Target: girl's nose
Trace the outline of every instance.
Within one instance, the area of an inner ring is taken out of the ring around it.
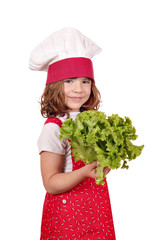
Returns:
[[[77,82],[79,81],[75,82],[73,90],[75,92],[82,92],[82,86],[81,82]]]

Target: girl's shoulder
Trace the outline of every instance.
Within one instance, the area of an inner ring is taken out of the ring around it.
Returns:
[[[64,155],[65,154],[65,150],[64,150],[66,147],[66,141],[61,141],[59,138],[60,133],[60,129],[62,122],[59,118],[51,118],[46,120],[44,125],[42,129],[39,137],[38,140],[37,144],[38,144],[39,153],[43,151],[47,151],[56,153]]]
[[[57,116],[53,118],[48,118],[45,122],[44,124],[51,123],[53,123],[59,125],[61,128],[62,123],[66,120],[68,120],[68,117],[66,113],[63,117],[59,116]],[[69,114],[69,118],[72,118],[74,121],[76,117],[79,112],[70,112]]]

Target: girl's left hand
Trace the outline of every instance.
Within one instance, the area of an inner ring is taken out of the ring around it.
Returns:
[[[103,171],[106,176],[111,170],[110,168],[106,167],[105,166]]]

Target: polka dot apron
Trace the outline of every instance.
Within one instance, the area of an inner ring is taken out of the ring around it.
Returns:
[[[114,227],[109,196],[107,184],[106,179],[104,186],[95,184],[95,179],[87,178],[69,191],[58,195],[53,195],[46,193],[43,209],[42,221],[41,230],[41,236],[40,240],[48,240],[52,239],[61,240],[59,239],[68,240],[104,240],[102,239],[111,240],[116,240],[115,236]],[[75,163],[73,156],[72,157],[73,171],[80,168],[84,166],[84,164],[81,160]],[[57,124],[61,127],[62,122],[57,118],[53,118],[47,120],[45,124],[52,122]]]

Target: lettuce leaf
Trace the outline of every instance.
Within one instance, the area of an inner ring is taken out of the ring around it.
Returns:
[[[76,162],[80,160],[87,164],[97,160],[100,162],[97,168],[97,176],[96,183],[103,185],[105,176],[103,172],[103,168],[107,166],[111,169],[123,168],[128,169],[129,167],[128,162],[134,159],[140,155],[144,146],[145,145],[139,146],[133,145],[132,141],[137,139],[136,130],[132,125],[132,121],[127,117],[122,118],[117,114],[113,114],[107,118],[106,114],[103,112],[91,110],[79,113],[74,122],[71,118],[63,122],[62,127],[60,130],[60,140],[66,139],[70,140],[70,144],[73,148],[72,151],[74,158]]]

